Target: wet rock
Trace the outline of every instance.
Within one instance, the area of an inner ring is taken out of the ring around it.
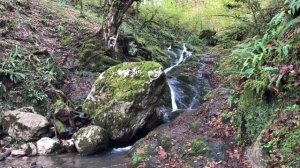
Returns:
[[[109,139],[106,131],[102,128],[98,126],[87,126],[89,127],[82,128],[77,132],[73,135],[75,146],[78,152],[84,155],[88,155],[93,154],[97,152],[106,148],[107,148],[108,140]]]
[[[65,152],[71,153],[76,151],[75,142],[74,144],[74,139],[70,139],[68,140],[62,140],[62,144],[63,148],[67,151]]]
[[[166,77],[162,70],[162,66],[160,64],[153,62],[132,62],[130,63],[123,63],[109,69],[101,74],[96,81],[89,95],[83,105],[83,111],[91,116],[95,124],[107,130],[111,139],[120,142],[129,142],[140,131],[146,132],[152,129],[161,123],[162,123],[163,119],[162,115],[155,110],[164,91],[166,83]]]
[[[23,108],[12,111],[7,111],[3,112],[3,117],[2,115],[1,121],[3,128],[4,132],[6,133],[13,138],[18,140],[31,141],[39,139],[41,135],[47,132],[49,125],[49,123],[46,118],[38,114],[32,113],[27,110],[31,108]]]
[[[50,122],[54,127],[55,128],[51,130],[55,135],[57,137],[60,139],[70,139],[72,136],[78,129],[90,124],[90,120],[87,116],[86,114],[82,113],[80,109],[73,109],[69,106],[68,105],[68,100],[62,91],[52,88],[46,91],[47,95],[50,99],[52,104],[51,107],[53,111],[53,112],[49,118]]]
[[[0,161],[6,160],[4,159],[7,158],[11,153],[11,149],[5,148],[0,148]]]
[[[37,162],[32,162],[30,166],[30,168],[43,168],[43,166],[36,163]]]
[[[20,147],[25,151],[26,156],[36,156],[38,151],[37,152],[37,148],[35,144],[33,143],[26,143],[28,144],[24,144]]]
[[[45,138],[41,138],[38,142],[37,140],[37,148],[38,154],[45,155],[53,153],[58,153],[62,152],[62,148],[60,142],[59,144],[59,140],[48,138],[50,137],[43,137]]]
[[[196,110],[197,109],[192,110],[194,109],[178,109],[178,110],[170,112],[169,115],[170,120],[172,121],[176,119],[177,117],[183,113],[190,113],[191,114],[195,112]]]
[[[17,157],[18,158],[26,155],[25,151],[22,149],[15,149],[11,151],[11,156],[13,157]]]

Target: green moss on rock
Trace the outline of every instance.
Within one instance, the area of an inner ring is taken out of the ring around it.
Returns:
[[[94,38],[84,42],[80,48],[78,50],[78,57],[79,61],[82,66],[83,69],[86,69],[98,72],[102,72],[113,66],[118,64],[122,62],[119,59],[119,57],[114,58],[110,56],[105,52],[106,50],[104,46],[102,46],[101,40],[97,39],[98,38]]]
[[[61,121],[57,120],[55,123],[57,131],[58,131],[58,134],[62,134],[62,133],[66,132],[64,125]]]
[[[158,140],[157,138],[158,144],[158,145],[163,147],[165,150],[169,150],[172,146],[172,139],[170,137],[163,135],[159,135]]]
[[[192,157],[195,156],[199,156],[205,154],[209,149],[209,147],[207,143],[200,139],[194,139],[193,141],[192,139],[191,145],[191,149],[188,153],[188,155]]]
[[[148,61],[144,62],[130,62],[119,64],[110,68],[101,74],[95,82],[91,92],[83,104],[83,111],[91,116],[91,117],[96,124],[108,130],[109,133],[115,137],[120,137],[126,134],[133,134],[133,129],[138,129],[148,122],[144,120],[154,114],[154,107],[160,96],[157,95],[162,95],[165,84],[165,78],[161,78],[156,84],[158,86],[151,86],[152,82],[162,75],[162,66],[156,62]],[[144,110],[144,108],[147,109],[145,113],[138,113]],[[139,103],[145,103],[141,105],[136,104],[137,99]],[[152,96],[146,100],[143,99],[148,96]],[[150,92],[150,84],[152,89]],[[138,121],[138,124],[134,123]]]
[[[85,110],[91,111],[95,110],[100,112],[108,106],[112,105],[116,101],[131,101],[146,87],[150,84],[151,77],[148,73],[162,68],[161,65],[155,62],[150,62],[145,62],[123,63],[116,66],[112,67],[103,73],[96,81],[94,87],[95,90],[99,90],[109,98],[110,102],[102,102],[106,105],[100,109],[97,103],[97,100],[85,101],[83,106]],[[94,99],[100,98],[101,95],[94,94]]]

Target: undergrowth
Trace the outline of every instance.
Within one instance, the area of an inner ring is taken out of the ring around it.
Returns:
[[[299,1],[293,0],[286,0],[283,8],[271,20],[267,25],[267,30],[263,35],[254,37],[236,47],[232,52],[231,56],[224,62],[222,67],[226,67],[226,70],[222,71],[223,75],[229,77],[230,85],[237,91],[233,91],[231,96],[228,100],[228,104],[231,108],[232,112],[232,123],[237,129],[237,140],[241,146],[247,146],[253,143],[265,129],[269,129],[270,125],[275,124],[279,120],[281,115],[286,113],[287,110],[293,113],[299,112],[300,99],[300,71],[299,56],[300,50],[299,46],[300,38],[299,34],[300,26],[299,22],[300,18],[299,12],[300,10],[300,5]],[[287,129],[279,129],[274,132],[272,131],[266,134],[271,137],[261,143],[264,149],[270,156],[269,164],[273,165],[290,166],[299,165],[300,159],[296,146],[299,146],[299,120],[294,125],[285,127]],[[298,115],[294,115],[291,120],[298,119]],[[284,123],[289,122],[286,119]]]
[[[47,53],[41,55],[37,55],[33,54],[27,57],[28,51],[17,46],[16,46],[14,50],[10,53],[8,57],[0,63],[0,93],[1,103],[6,105],[5,109],[9,109],[13,107],[20,107],[26,104],[30,104],[33,106],[37,106],[47,102],[46,101],[47,95],[45,94],[46,90],[54,85],[58,84],[58,81],[62,79],[64,75],[64,73],[57,65],[52,56]]]

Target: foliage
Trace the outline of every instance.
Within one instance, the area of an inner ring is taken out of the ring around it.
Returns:
[[[267,91],[273,92],[279,90],[285,87],[281,84],[285,83],[283,76],[287,76],[291,71],[295,70],[296,67],[290,64],[296,64],[297,60],[295,59],[296,57],[297,46],[294,44],[298,41],[294,36],[290,38],[285,38],[281,35],[285,34],[287,29],[286,26],[290,24],[293,20],[287,21],[287,17],[285,13],[281,12],[273,18],[269,25],[269,29],[263,37],[255,37],[249,42],[245,44],[239,45],[232,53],[232,58],[228,63],[234,66],[233,68],[227,69],[227,73],[234,75],[236,75],[240,78],[246,80],[243,84],[243,88],[248,88],[254,90],[256,90],[257,94],[261,94],[261,95]],[[277,38],[281,36],[283,38]]]
[[[43,93],[37,90],[31,89],[29,89],[27,95],[28,100],[34,104],[35,105],[39,103],[44,101],[46,99],[46,95]]]
[[[23,56],[20,53],[19,48],[17,45],[12,53],[11,52],[7,60],[0,63],[0,78],[4,79],[7,78],[13,83],[16,84],[23,81],[25,78],[25,74],[21,72],[21,68],[24,64],[24,61],[17,60]],[[2,91],[5,91],[6,86],[2,83]]]
[[[247,145],[251,144],[252,140],[257,138],[257,137],[270,120],[273,118],[276,113],[275,103],[273,104],[267,104],[267,102],[260,100],[260,96],[250,90],[244,90],[237,104],[237,108],[235,108],[232,118],[232,122],[237,128],[237,142],[241,145]]]
[[[26,102],[32,105],[38,105],[42,103],[46,100],[46,95],[44,92],[46,88],[51,86],[57,84],[58,80],[62,80],[64,73],[57,65],[54,61],[53,57],[47,54],[45,55],[32,55],[28,57],[28,52],[17,45],[14,50],[9,54],[7,58],[0,63],[0,94],[2,99],[1,102],[9,101],[11,103],[22,104]],[[13,97],[15,93],[24,98],[23,100],[17,99]],[[22,84],[26,82],[26,85]]]
[[[297,167],[300,162],[300,157],[299,153],[300,149],[299,147],[300,129],[300,118],[299,114],[300,110],[298,105],[298,108],[292,108],[296,105],[291,105],[293,106],[289,106],[289,111],[280,113],[272,123],[269,127],[266,128],[262,134],[261,142],[264,150],[270,155],[270,159],[268,160],[268,164],[273,167],[279,166],[284,167],[282,166],[291,167]]]
[[[289,105],[281,100],[289,98],[287,102],[297,102],[299,99],[299,60],[298,56],[299,52],[299,16],[295,16],[295,12],[299,11],[300,7],[296,1],[290,0],[286,0],[286,8],[276,14],[267,25],[266,32],[261,36],[256,36],[244,43],[237,46],[232,52],[230,58],[223,63],[223,67],[229,67],[222,74],[228,76],[232,79],[236,79],[236,89],[228,100],[228,104],[232,109],[232,123],[236,126],[238,133],[238,140],[241,145],[248,145],[256,139],[263,129],[269,126],[268,123],[274,120],[277,114],[283,111],[288,112],[294,111],[300,106],[297,104]],[[277,148],[283,151],[283,146]]]
[[[235,19],[231,17],[222,17],[223,14],[230,12],[225,6],[226,3],[233,2],[232,0],[225,0],[207,1],[201,2],[203,1],[188,1],[190,2],[182,1],[177,1],[175,2],[171,0],[164,0],[157,3],[152,1],[148,1],[142,4],[140,8],[141,12],[146,21],[147,20],[152,17],[153,12],[154,13],[161,16],[162,19],[155,21],[160,22],[168,22],[168,24],[178,27],[183,27],[189,30],[194,31],[198,31],[204,29],[214,29],[219,30],[228,26],[232,24]]]
[[[134,154],[131,158],[131,167],[138,167],[138,166],[144,159],[145,158],[141,155]]]

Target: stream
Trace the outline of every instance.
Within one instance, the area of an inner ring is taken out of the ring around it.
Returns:
[[[180,65],[184,64],[189,58],[193,56],[192,52],[188,50],[184,43],[181,47],[175,46],[177,47],[171,47],[173,46],[168,47],[167,52],[170,58],[172,63],[170,67],[164,70],[167,76],[167,82],[169,89],[171,97],[172,112],[170,113],[167,109],[164,115],[165,121],[167,122],[171,121],[170,116],[174,115],[172,113],[187,111],[197,109],[201,103],[202,98],[207,92],[211,90],[211,87],[207,78],[203,74],[206,67],[205,63],[199,62],[196,63],[197,70],[192,74],[187,74],[183,75],[181,74],[185,69],[180,67]],[[172,71],[177,71],[175,73]],[[185,63],[188,64],[190,63]]]
[[[197,70],[193,74],[183,75],[181,73],[180,65],[184,64],[189,58],[193,56],[192,52],[189,51],[184,44],[182,46],[168,47],[166,51],[171,61],[170,67],[164,70],[167,76],[167,82],[169,89],[169,93],[171,96],[170,101],[171,110],[169,110],[164,115],[165,121],[170,122],[170,116],[177,111],[186,111],[196,109],[201,104],[201,100],[207,91],[211,90],[211,87],[207,79],[202,75],[205,68],[205,64],[197,61]],[[27,157],[15,159],[9,158],[0,163],[0,168],[13,167],[30,167],[30,164],[34,162],[41,165],[45,168],[118,168],[129,167],[129,161],[128,152],[131,148],[131,146],[123,148],[115,148],[108,152],[91,156],[81,156],[77,154],[70,154],[56,155],[32,157]],[[173,72],[177,70],[177,74]]]

